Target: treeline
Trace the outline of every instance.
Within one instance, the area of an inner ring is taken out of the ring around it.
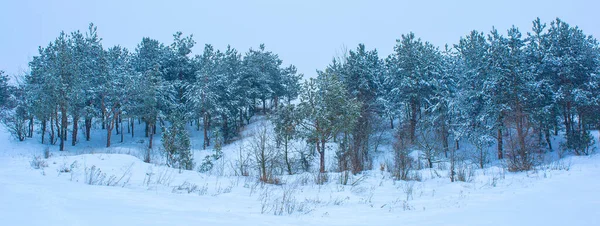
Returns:
[[[304,83],[297,112],[283,111],[279,114],[298,115],[299,134],[315,145],[321,157],[320,171],[325,172],[324,155],[325,143],[333,141],[339,144],[336,155],[340,171],[350,170],[355,173],[372,168],[370,159],[378,144],[379,132],[385,124],[397,131],[394,145],[397,169],[405,167],[402,163],[412,150],[419,150],[428,168],[442,159],[455,159],[455,152],[464,143],[470,144],[465,152],[473,156],[476,164],[482,167],[492,159],[487,153],[489,147],[496,145],[498,159],[507,158],[509,170],[529,170],[535,163],[537,155],[548,150],[572,151],[578,155],[588,155],[594,141],[589,131],[599,125],[600,95],[599,78],[600,54],[597,40],[559,19],[547,25],[536,19],[530,32],[524,36],[517,27],[510,28],[505,35],[495,29],[486,34],[476,30],[461,38],[458,44],[440,49],[410,33],[398,39],[393,53],[383,60],[375,50],[368,50],[361,44],[345,56],[336,58],[317,78]],[[551,137],[563,131],[566,141],[559,147],[553,147]]]
[[[7,122],[16,129],[19,139],[31,138],[36,122],[42,135],[42,142],[59,143],[63,151],[69,125],[72,129],[72,145],[77,145],[79,124],[83,122],[85,139],[90,140],[92,124],[98,123],[106,130],[108,147],[113,129],[123,137],[124,129],[132,132],[136,120],[144,121],[150,149],[157,125],[170,125],[168,134],[182,134],[183,125],[189,123],[204,131],[204,148],[212,141],[225,142],[233,138],[256,112],[270,113],[276,134],[277,148],[283,147],[287,172],[292,173],[287,145],[294,139],[304,139],[320,156],[320,172],[325,172],[326,143],[337,142],[336,157],[338,170],[356,173],[372,168],[372,158],[380,143],[382,130],[395,129],[395,168],[399,175],[405,167],[408,153],[418,149],[429,168],[444,158],[454,162],[456,151],[462,149],[474,156],[481,168],[491,159],[486,150],[496,144],[496,159],[507,159],[510,170],[530,170],[534,165],[537,154],[555,150],[570,151],[578,155],[589,155],[594,140],[588,131],[600,125],[600,89],[599,85],[600,55],[598,41],[557,18],[548,25],[537,19],[533,21],[532,29],[524,35],[514,26],[505,33],[493,29],[486,34],[473,30],[456,44],[440,49],[410,33],[398,39],[392,54],[382,59],[376,50],[368,50],[363,44],[336,59],[324,70],[302,84],[294,66],[284,67],[276,54],[265,50],[264,44],[257,50],[251,49],[243,56],[229,46],[223,53],[206,44],[203,54],[190,58],[194,40],[177,32],[170,47],[145,37],[132,54],[118,46],[104,50],[93,25],[85,35],[78,32],[61,35],[30,62],[31,72],[11,95],[15,96]],[[558,147],[553,147],[551,137],[564,133],[565,141]],[[187,143],[173,142],[174,153]],[[290,102],[299,97],[298,105]]]
[[[250,117],[260,110],[265,112],[298,97],[301,76],[293,65],[284,67],[277,54],[267,51],[263,44],[257,49],[251,49],[243,55],[229,45],[225,51],[217,50],[207,43],[201,55],[190,56],[195,42],[192,36],[184,37],[181,32],[176,33],[172,44],[167,46],[152,38],[143,38],[132,53],[119,45],[107,49],[103,47],[95,26],[90,24],[89,30],[84,34],[78,31],[68,34],[63,32],[47,46],[39,48],[39,54],[29,63],[30,72],[17,87],[13,87],[12,97],[6,96],[13,111],[4,120],[20,141],[32,136],[35,127],[39,129],[42,143],[59,144],[61,151],[65,149],[65,143],[69,138],[73,147],[81,140],[89,141],[92,135],[92,126],[99,125],[107,132],[106,146],[110,148],[113,131],[119,134],[122,142],[125,131],[134,136],[134,126],[142,121],[145,128],[145,136],[149,137],[148,148],[152,148],[157,126],[180,128],[189,123],[204,131],[204,148],[210,145],[211,140],[221,139],[224,143],[235,137],[240,128],[249,122]],[[77,136],[83,130],[83,139]],[[180,134],[173,130],[170,134]]]

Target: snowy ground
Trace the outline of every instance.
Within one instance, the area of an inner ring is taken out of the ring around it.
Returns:
[[[0,219],[2,225],[246,225],[547,225],[600,225],[600,156],[570,157],[540,167],[533,172],[511,173],[494,166],[481,170],[474,170],[470,182],[450,183],[444,167],[420,170],[423,180],[419,182],[394,181],[389,174],[378,169],[351,177],[348,185],[339,185],[339,174],[330,173],[327,184],[317,186],[314,182],[316,174],[310,173],[282,177],[283,185],[261,185],[254,177],[233,176],[231,163],[240,145],[246,145],[243,139],[223,149],[229,159],[217,164],[215,170],[208,174],[191,171],[180,172],[160,165],[144,163],[139,158],[137,138],[111,149],[98,148],[102,140],[61,153],[53,150],[49,159],[39,158],[49,166],[35,169],[30,165],[35,156],[41,156],[44,147],[32,139],[23,144],[10,139],[3,131],[0,136]],[[200,160],[208,151],[197,151],[195,159]]]

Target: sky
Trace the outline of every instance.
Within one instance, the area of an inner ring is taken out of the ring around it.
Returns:
[[[243,1],[224,0],[214,1],[187,1],[111,0],[95,1],[61,0],[0,0],[0,69],[13,76],[28,72],[28,63],[37,53],[38,46],[45,46],[56,38],[61,31],[70,32],[78,30],[85,31],[91,21],[96,25],[104,48],[120,45],[133,51],[143,37],[154,38],[168,45],[172,42],[174,32],[181,31],[186,35],[193,34],[196,44],[192,54],[201,54],[205,44],[211,44],[222,51],[228,44],[243,53],[264,43],[267,49],[279,55],[285,65],[294,64],[299,72],[312,77],[317,69],[323,70],[336,55],[341,55],[344,49],[355,49],[359,43],[364,43],[368,49],[377,49],[381,57],[385,57],[392,52],[397,39],[403,34],[413,32],[423,40],[442,47],[446,44],[455,44],[472,30],[487,32],[494,26],[500,31],[505,31],[513,25],[517,26],[524,34],[531,30],[531,22],[537,17],[548,23],[558,17],[573,26],[579,26],[587,35],[600,36],[600,0],[574,0],[564,1],[546,0],[446,1],[442,0],[384,1],[375,0],[363,1],[314,0],[292,1],[279,0]]]

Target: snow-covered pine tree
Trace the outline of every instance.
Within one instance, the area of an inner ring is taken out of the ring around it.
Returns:
[[[163,77],[163,64],[167,55],[164,45],[153,39],[147,38],[143,38],[142,42],[137,46],[135,55],[133,59],[133,64],[135,72],[141,74],[139,86],[141,88],[139,96],[136,101],[137,105],[135,111],[140,118],[146,123],[146,134],[149,138],[149,144],[148,148],[151,149],[153,145],[153,135],[155,134],[157,121],[161,121],[168,112],[174,103],[174,90],[169,82],[165,81]]]
[[[340,64],[335,61],[328,67],[328,70],[337,75],[346,88],[349,98],[356,98],[361,104],[360,116],[353,127],[354,130],[351,136],[351,146],[352,152],[350,156],[352,160],[352,172],[357,173],[370,167],[369,145],[369,141],[372,131],[372,127],[375,119],[380,108],[377,104],[377,100],[378,89],[377,85],[382,75],[382,67],[383,63],[378,56],[377,50],[367,51],[364,44],[360,44],[355,51],[350,51],[344,63]]]
[[[339,133],[351,133],[356,125],[357,121],[360,116],[361,104],[355,97],[351,97],[345,87],[336,74],[329,69],[324,72],[320,72],[316,79],[311,78],[303,84],[302,90],[300,94],[300,103],[298,107],[300,119],[300,129],[306,138],[307,142],[315,144],[320,160],[319,173],[325,173],[325,144]]]

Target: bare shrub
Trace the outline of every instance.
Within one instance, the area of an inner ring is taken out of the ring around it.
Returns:
[[[74,169],[78,167],[78,163],[77,161],[73,161],[75,162],[71,163],[68,167],[66,163],[64,163],[59,167],[58,172],[61,173],[71,173]]]
[[[408,133],[405,129],[399,129],[396,135],[396,140],[393,145],[394,151],[394,167],[388,167],[392,174],[396,179],[403,180],[409,180],[410,172],[413,168],[414,161],[410,155],[410,151],[409,147],[410,145],[410,141]]]
[[[328,182],[329,180],[329,175],[327,173],[323,173],[319,172],[314,174],[314,183],[320,185],[322,185]]]
[[[48,167],[48,163],[40,156],[36,155],[34,155],[32,160],[30,162],[31,167],[35,169],[39,169],[43,168]]]
[[[173,180],[173,169],[169,168],[165,168],[157,173],[155,173],[153,167],[149,167],[146,173],[143,183],[146,186],[155,185],[159,185],[170,186],[170,185]]]
[[[460,155],[458,153],[457,154],[455,149],[451,149],[450,151],[450,155],[449,162],[450,160],[449,175],[451,182],[453,182],[457,181],[457,165],[459,164],[463,164],[464,162],[464,158]]]
[[[507,169],[511,172],[528,171],[534,168],[534,161],[531,153],[525,152],[521,154],[514,153],[510,152],[512,153],[507,153]]]
[[[259,176],[259,180],[265,183],[278,184],[279,180],[278,178],[274,177],[275,169],[282,165],[278,162],[278,154],[274,138],[269,131],[269,129],[266,123],[263,123],[255,132],[251,140],[251,144],[252,152],[254,156],[255,163],[258,170]]]
[[[404,183],[402,183],[402,186],[401,186],[406,198],[405,197],[405,201],[407,201],[411,199],[414,199],[413,194],[414,194],[414,190],[415,182],[413,181],[408,181]]]
[[[282,189],[283,189],[281,197],[276,198],[273,203],[274,204],[273,209],[273,214],[276,215],[280,215],[287,214],[289,215],[295,212],[298,204],[296,199],[294,195],[295,189],[295,187],[289,186],[283,186]]]
[[[417,146],[419,147],[422,153],[420,157],[425,160],[428,168],[433,168],[433,164],[438,162],[437,157],[438,159],[439,151],[442,147],[439,147],[439,143],[436,138],[433,131],[426,128],[420,130],[416,139]]]
[[[201,187],[193,183],[187,182],[189,181],[185,181],[181,184],[173,187],[172,193],[175,193],[180,194],[185,193],[189,194],[192,193],[196,193],[199,195],[204,195],[206,194],[208,189],[208,185],[205,185]]]
[[[24,141],[27,136],[28,127],[27,120],[31,118],[27,111],[25,107],[19,104],[12,109],[9,109],[0,113],[0,122],[4,125],[7,130],[12,136],[20,141]]]
[[[243,148],[244,144],[243,143],[239,145],[237,160],[236,158],[234,162],[235,163],[230,163],[236,177],[237,176],[249,176],[250,160],[250,154]]]
[[[345,170],[345,171],[340,172],[339,179],[339,183],[342,185],[347,185],[350,177],[351,173],[349,170]]]
[[[467,163],[463,161],[457,164],[456,171],[456,176],[455,181],[470,182],[474,179],[475,172],[472,165]]]
[[[99,168],[94,165],[89,168],[85,167],[85,183],[89,185],[93,185],[116,186],[120,186],[124,187],[128,184],[132,174],[131,172],[132,164],[125,170],[121,176],[113,175],[107,176],[107,174],[103,172]]]
[[[106,174],[104,173],[98,168],[94,165],[93,166],[89,168],[85,167],[85,183],[89,185],[100,185],[104,184],[104,181],[106,177]]]

